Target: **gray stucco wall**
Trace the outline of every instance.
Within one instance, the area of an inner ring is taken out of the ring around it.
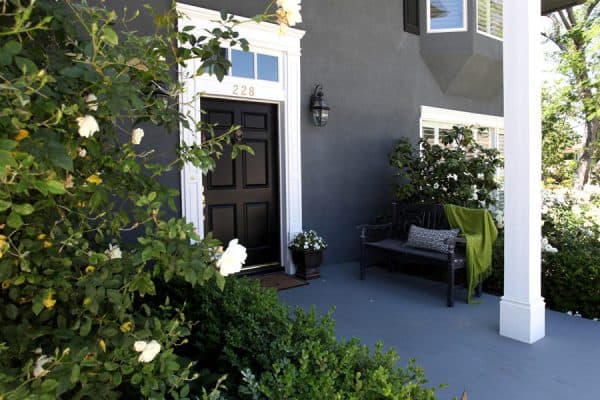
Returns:
[[[299,27],[307,32],[302,41],[302,113],[303,218],[305,228],[312,228],[322,233],[331,246],[326,255],[326,264],[358,259],[358,234],[354,227],[359,223],[372,221],[376,215],[388,211],[392,199],[391,185],[393,180],[387,160],[388,154],[395,140],[403,136],[410,137],[415,143],[419,135],[419,106],[426,105],[496,115],[502,114],[501,97],[486,101],[444,95],[420,56],[419,37],[403,31],[402,1],[396,0],[303,0],[302,7],[304,23]],[[246,16],[251,16],[263,11],[267,0],[190,0],[186,3]],[[310,120],[308,103],[315,84],[320,82],[324,85],[326,98],[332,109],[328,125],[323,128],[314,127]],[[165,140],[161,134],[153,143],[152,132],[148,132],[146,143],[167,152],[176,145],[178,138],[176,134]],[[165,182],[179,188],[179,174],[175,172],[165,178]],[[151,0],[156,9],[166,9],[171,0]],[[150,20],[145,16],[137,25],[141,31],[151,28]],[[118,10],[123,2],[113,1]]]

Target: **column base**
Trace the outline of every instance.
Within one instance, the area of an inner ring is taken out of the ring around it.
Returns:
[[[542,297],[531,303],[522,303],[502,296],[500,303],[500,335],[519,341],[530,344],[534,343],[541,339],[545,336],[545,303]]]

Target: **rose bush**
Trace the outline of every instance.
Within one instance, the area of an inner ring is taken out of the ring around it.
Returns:
[[[183,90],[172,72],[193,57],[203,61],[198,73],[209,71],[221,79],[229,64],[219,50],[221,42],[247,49],[248,43],[233,30],[238,23],[231,15],[223,14],[220,26],[198,37],[185,27],[175,30],[176,10],[154,16],[159,34],[144,36],[126,30],[137,11],[120,14],[110,10],[88,6],[86,2],[41,0],[29,1],[10,0],[0,6],[0,218],[0,399],[106,398],[188,398],[192,363],[184,360],[175,350],[188,339],[191,323],[158,287],[176,279],[192,287],[214,280],[223,288],[226,272],[220,275],[215,265],[219,243],[209,236],[200,240],[192,225],[172,216],[177,192],[159,183],[161,175],[188,162],[209,172],[225,146],[234,146],[234,153],[250,148],[232,142],[230,132],[216,136],[211,126],[180,114],[176,102],[159,100],[155,94],[157,86],[174,98]],[[156,157],[154,150],[144,146],[144,127],[155,125],[163,128],[152,132],[176,132],[180,124],[203,134],[203,144],[180,147]],[[282,2],[279,11],[255,17],[254,21],[286,19],[289,24],[298,22],[299,2]],[[238,248],[236,263],[243,262]],[[126,233],[136,240],[125,241]]]
[[[329,318],[319,323],[311,313],[292,320],[274,294],[253,288],[257,301],[238,295],[236,280],[223,277],[239,270],[246,257],[245,249],[234,239],[224,251],[213,237],[199,238],[192,225],[172,216],[177,192],[161,184],[159,177],[187,161],[209,172],[226,146],[233,146],[233,153],[251,150],[231,140],[232,130],[217,136],[210,125],[180,114],[176,103],[156,98],[156,89],[175,98],[183,89],[172,72],[191,58],[201,58],[202,66],[196,73],[211,73],[222,79],[230,63],[220,53],[221,42],[247,49],[248,43],[233,30],[238,23],[231,15],[223,14],[221,26],[196,37],[186,26],[175,32],[176,10],[153,16],[160,34],[143,36],[125,29],[137,12],[118,16],[114,11],[87,6],[86,2],[41,0],[35,1],[5,1],[0,9],[0,336],[0,399],[12,399],[221,398],[266,396],[284,382],[288,398],[294,397],[294,375],[311,380],[308,393],[314,399],[322,388],[361,398],[382,398],[378,391],[384,390],[389,398],[433,398],[433,390],[425,389],[422,371],[411,365],[406,373],[396,367],[397,357],[378,348],[373,358],[357,341],[339,345],[333,335]],[[180,125],[202,133],[203,144],[177,148],[158,157],[144,142],[149,132],[176,132]],[[300,22],[300,1],[271,1],[266,14],[257,16],[252,21],[273,20],[286,26]],[[324,355],[331,370],[326,377],[306,371],[303,360],[312,348],[311,363],[319,363]],[[199,299],[208,296],[226,299],[226,313]],[[247,325],[232,325],[239,314],[249,316]],[[294,347],[296,337],[301,338],[302,347]],[[336,378],[336,387],[329,385],[329,377]],[[286,366],[287,353],[294,362]],[[164,128],[147,130],[152,124]]]

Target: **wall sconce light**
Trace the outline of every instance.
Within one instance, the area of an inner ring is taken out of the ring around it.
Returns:
[[[310,109],[312,114],[313,122],[315,126],[323,127],[327,124],[328,120],[330,107],[328,105],[325,101],[323,91],[323,84],[317,84],[311,97]]]
[[[165,83],[160,81],[152,81],[152,96],[157,99],[161,100],[166,106],[168,106],[171,96],[169,92],[165,86]]]

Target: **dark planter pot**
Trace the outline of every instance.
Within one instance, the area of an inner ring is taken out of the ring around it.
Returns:
[[[323,250],[317,251],[306,251],[292,250],[292,259],[297,268],[296,275],[301,278],[307,280],[318,278],[320,277],[320,265],[322,264],[323,256]]]

